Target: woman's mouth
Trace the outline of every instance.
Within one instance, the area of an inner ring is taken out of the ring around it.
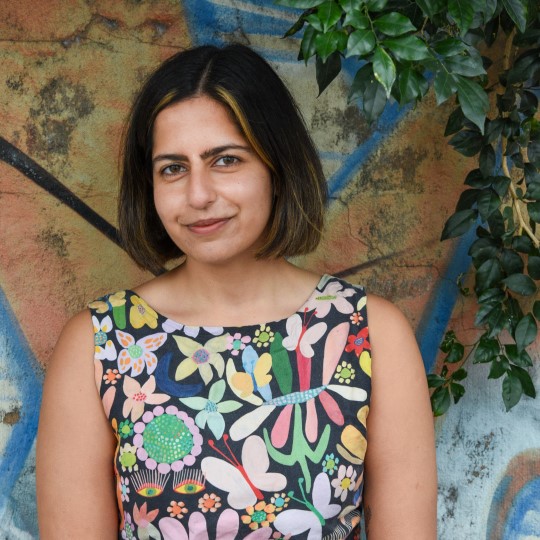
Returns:
[[[200,220],[188,225],[189,230],[197,234],[207,234],[212,233],[220,229],[228,222],[230,218],[216,218],[210,219]]]

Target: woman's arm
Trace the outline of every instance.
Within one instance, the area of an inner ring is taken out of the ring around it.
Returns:
[[[117,514],[113,470],[113,461],[115,438],[104,413],[94,381],[94,342],[91,319],[88,311],[84,311],[72,318],[65,327],[59,339],[48,367],[44,387],[37,446],[37,491],[40,540],[60,540],[73,538],[78,540],[113,539],[118,537]]]
[[[369,329],[372,351],[372,398],[367,422],[368,442],[365,464],[366,475],[364,505],[368,540],[436,540],[436,519],[437,485],[433,421],[424,368],[412,330],[402,313],[390,303],[378,297],[369,295],[367,304]]]

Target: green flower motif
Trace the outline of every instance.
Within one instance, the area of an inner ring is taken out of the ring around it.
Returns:
[[[221,401],[224,395],[226,384],[224,380],[219,380],[210,387],[208,398],[196,397],[181,398],[180,401],[185,405],[195,410],[201,411],[195,416],[195,423],[199,428],[204,429],[207,424],[216,439],[220,439],[224,433],[225,427],[225,421],[222,414],[232,412],[241,407],[241,403],[233,400]]]
[[[330,454],[326,454],[325,458],[322,463],[322,470],[331,476],[337,470],[339,461],[339,457],[335,457],[333,452]]]
[[[121,438],[125,439],[134,434],[134,429],[133,431],[134,424],[128,420],[124,420],[126,421],[121,422],[119,426],[118,433]]]

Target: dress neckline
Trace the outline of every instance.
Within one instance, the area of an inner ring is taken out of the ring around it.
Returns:
[[[131,301],[131,295],[135,296],[146,304],[146,305],[156,313],[157,317],[163,321],[163,324],[168,324],[171,332],[173,329],[190,329],[200,328],[200,329],[230,331],[243,329],[260,327],[272,324],[277,324],[287,320],[295,314],[303,312],[305,307],[307,307],[313,299],[322,289],[330,279],[339,279],[325,273],[321,277],[309,295],[297,310],[282,318],[241,325],[215,326],[206,325],[202,326],[198,325],[188,325],[167,316],[163,314],[152,306],[145,298],[135,291],[131,289],[125,289],[126,297],[129,295]]]

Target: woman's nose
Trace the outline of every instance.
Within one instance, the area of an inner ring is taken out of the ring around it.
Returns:
[[[189,204],[194,208],[201,209],[205,208],[214,202],[216,198],[216,194],[212,180],[211,173],[204,167],[193,167],[190,172],[188,184],[188,191],[187,195]]]

